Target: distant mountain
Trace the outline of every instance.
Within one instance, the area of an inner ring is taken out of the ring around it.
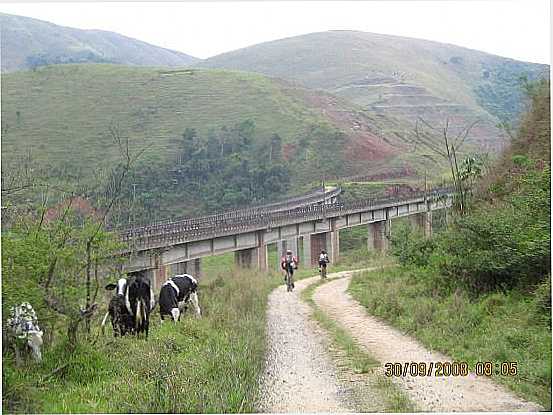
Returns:
[[[187,66],[199,60],[186,54],[156,46],[112,32],[97,30],[84,30],[60,26],[40,20],[19,16],[4,14],[0,14],[1,46],[1,72],[30,69],[49,64],[76,63],[111,63],[146,66]]]
[[[158,202],[160,217],[201,211],[204,200],[191,196],[192,188],[183,184],[173,185],[171,171],[181,171],[179,157],[190,154],[197,166],[183,174],[187,179],[206,165],[205,152],[229,153],[244,147],[232,158],[236,168],[252,169],[252,160],[265,157],[264,162],[268,165],[267,149],[278,135],[284,167],[289,170],[294,183],[292,193],[320,182],[321,177],[351,176],[357,174],[380,174],[384,177],[390,171],[401,171],[413,175],[424,160],[405,160],[402,156],[410,147],[403,140],[410,135],[407,127],[387,116],[374,116],[341,98],[256,74],[235,71],[187,68],[155,68],[106,64],[69,64],[41,67],[33,71],[17,71],[2,75],[2,172],[13,172],[30,154],[35,169],[42,169],[41,177],[53,184],[78,182],[84,186],[93,186],[98,180],[99,173],[116,165],[121,156],[113,140],[112,127],[116,127],[123,137],[129,137],[132,151],[147,148],[137,169],[142,176],[133,182],[141,184],[146,205]],[[224,174],[221,185],[239,180],[241,173],[235,176],[218,164],[193,186],[203,186],[202,197],[219,195],[208,185],[213,175]],[[183,150],[183,133],[188,129],[195,129],[199,138],[193,150]],[[246,181],[242,190],[246,191],[252,185]]]
[[[322,89],[350,100],[366,108],[412,120],[422,116],[434,122],[447,116],[453,119],[462,115],[467,118],[480,117],[484,112],[496,119],[510,120],[518,116],[522,108],[519,78],[524,75],[531,79],[547,75],[550,66],[518,61],[448,44],[409,38],[353,31],[331,31],[298,36],[264,43],[219,55],[197,63],[201,67],[234,69],[251,71],[299,82],[304,86]]]

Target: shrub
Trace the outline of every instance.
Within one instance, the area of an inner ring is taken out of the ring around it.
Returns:
[[[437,244],[441,255],[436,264],[439,270],[443,275],[460,282],[475,293],[500,289],[507,289],[518,287],[524,289],[539,282],[548,274],[550,267],[550,187],[549,167],[541,171],[530,171],[516,179],[516,186],[511,196],[505,199],[501,205],[495,204],[484,205],[478,210],[469,215],[457,219],[452,229],[444,233]]]
[[[542,320],[546,322],[549,327],[551,324],[551,274],[549,274],[545,280],[537,286],[534,292],[533,308],[533,312],[534,316],[537,320]]]
[[[421,233],[413,231],[410,226],[406,225],[407,226],[398,227],[398,230],[394,232],[391,239],[392,243],[391,251],[393,255],[397,257],[400,264],[405,265],[425,266],[428,265],[430,256],[435,248],[434,240],[425,238]]]

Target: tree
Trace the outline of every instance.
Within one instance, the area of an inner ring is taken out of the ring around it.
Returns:
[[[466,214],[467,194],[468,189],[466,185],[468,183],[462,179],[458,159],[458,155],[471,130],[480,120],[476,120],[467,126],[460,129],[458,134],[453,139],[451,136],[449,118],[446,118],[443,127],[439,129],[431,125],[419,117],[416,123],[415,132],[417,139],[415,145],[422,144],[438,155],[446,159],[449,165],[456,193],[455,198],[455,205],[460,215]],[[438,143],[442,140],[442,147]]]
[[[48,247],[47,262],[39,282],[43,289],[45,302],[52,309],[70,319],[67,334],[71,347],[76,346],[78,327],[85,320],[89,329],[89,320],[97,308],[96,299],[99,287],[98,269],[111,256],[117,247],[115,240],[104,229],[107,218],[121,196],[123,186],[134,164],[146,149],[142,149],[135,154],[131,154],[128,137],[123,135],[117,125],[112,123],[109,127],[109,132],[120,152],[121,161],[111,172],[106,186],[104,206],[99,217],[85,220],[80,227],[75,221],[72,204],[76,194],[69,195],[67,205],[57,219],[51,223],[44,222],[44,209],[41,214],[41,219],[36,226],[30,227],[37,241],[42,241]],[[83,300],[79,289],[85,287],[85,297]]]
[[[270,140],[269,157],[269,161],[270,163],[275,162],[280,162],[282,159],[282,138],[277,134],[273,134]]]

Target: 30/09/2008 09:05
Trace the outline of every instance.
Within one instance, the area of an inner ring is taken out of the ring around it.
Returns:
[[[395,362],[393,363],[389,362],[384,365],[385,369],[385,375],[389,377],[422,376],[468,376],[470,372],[468,362]],[[518,366],[517,362],[503,362],[499,363],[489,362],[476,362],[474,369],[474,373],[478,376],[516,376],[518,372]]]

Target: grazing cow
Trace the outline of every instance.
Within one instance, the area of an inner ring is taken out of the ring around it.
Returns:
[[[123,278],[119,279],[117,284],[110,283],[104,287],[108,290],[117,289],[115,294],[110,301],[108,310],[102,322],[102,330],[107,320],[107,316],[111,316],[111,320],[114,336],[121,335],[128,333],[134,333],[138,334],[144,331],[148,336],[149,315],[155,304],[154,294],[147,279],[140,273],[137,274],[127,279]]]
[[[153,291],[148,280],[144,277],[143,273],[137,273],[136,275],[129,278],[125,298],[125,303],[127,308],[134,320],[134,331],[137,335],[144,332],[147,338],[148,336],[149,324],[149,316],[151,311],[155,305],[155,300]]]
[[[163,284],[160,291],[159,300],[160,315],[162,323],[166,315],[171,317],[175,322],[179,320],[181,313],[185,311],[189,303],[193,304],[197,318],[201,316],[201,312],[198,301],[197,290],[198,285],[195,278],[187,274],[182,275],[177,275],[172,277]]]
[[[125,298],[127,287],[127,279],[121,277],[116,284],[111,283],[105,286],[105,290],[112,290],[116,289],[116,293],[111,299],[109,303],[108,310],[101,324],[102,330],[106,323],[108,316],[110,316],[114,335],[116,338],[118,335],[122,336],[128,333],[132,332],[134,326],[131,313],[128,311],[125,302]]]
[[[33,308],[27,301],[18,306],[11,307],[10,312],[10,317],[7,321],[7,332],[9,341],[13,346],[15,350],[16,364],[19,365],[20,357],[20,352],[25,352],[30,350],[32,355],[37,362],[42,361],[41,351],[41,347],[43,343],[43,333],[39,328],[37,316]]]

